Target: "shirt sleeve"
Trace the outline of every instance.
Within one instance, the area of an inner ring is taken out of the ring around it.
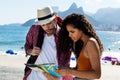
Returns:
[[[26,36],[26,39],[24,47],[25,49],[26,54],[28,54],[27,51],[28,49],[32,49],[33,48],[33,44],[32,39],[33,41],[32,32],[33,28],[32,30],[33,26],[32,25],[28,32]]]
[[[41,26],[37,25],[32,25],[29,30],[26,36],[26,39],[24,47],[25,49],[26,54],[28,55],[27,50],[29,49],[33,49],[34,45],[35,47],[38,39],[39,27]]]

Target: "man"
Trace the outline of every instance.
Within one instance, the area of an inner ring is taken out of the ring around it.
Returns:
[[[56,63],[54,64],[58,65],[57,58],[56,42],[57,38],[57,33],[60,27],[59,26],[61,25],[62,21],[60,17],[56,16],[56,15],[53,11],[51,7],[46,7],[42,9],[38,9],[37,12],[38,19],[36,23],[33,25],[31,27],[28,33],[27,34],[26,38],[25,47],[26,55],[30,55],[30,57],[27,63],[37,64],[52,63]],[[25,69],[25,75],[23,80],[47,80],[47,79],[42,72],[35,71],[30,69],[27,66]]]

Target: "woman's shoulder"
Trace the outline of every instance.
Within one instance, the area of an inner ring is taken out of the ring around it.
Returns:
[[[91,37],[90,37],[87,43],[89,45],[98,45],[97,40],[95,38]]]
[[[92,37],[91,38],[90,36],[89,41],[96,41],[96,39]]]

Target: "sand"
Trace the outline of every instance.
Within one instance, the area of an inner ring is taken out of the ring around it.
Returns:
[[[24,63],[26,63],[26,62],[28,58],[22,56],[21,58],[21,56],[9,55],[0,55],[0,80],[22,80],[24,73],[24,66],[25,68]]]
[[[27,56],[27,58],[22,56],[8,55],[0,55],[0,80],[21,80],[23,79],[24,71],[24,66],[25,68],[24,63],[26,63],[26,62],[28,58]],[[102,70],[102,75],[100,79],[101,80],[120,80],[120,75],[119,77],[120,73],[120,66],[116,65],[106,64],[107,63],[103,64],[102,62],[101,66]]]
[[[120,80],[120,66],[116,65],[102,65],[102,75],[100,80]]]

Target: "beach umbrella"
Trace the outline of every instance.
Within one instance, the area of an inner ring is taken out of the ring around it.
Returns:
[[[111,59],[112,66],[113,65],[116,63],[118,63],[118,59],[114,57]]]
[[[112,57],[110,56],[106,56],[101,59],[104,60],[111,61]]]
[[[18,54],[13,52],[15,51],[11,50],[7,50],[6,53],[9,54],[13,55],[14,53],[15,55]]]
[[[118,59],[114,57],[111,59],[111,61],[116,62],[118,62]]]
[[[109,61],[110,61],[112,65],[116,64],[114,63],[119,64],[119,61],[116,57],[106,56],[102,58],[102,60]]]

